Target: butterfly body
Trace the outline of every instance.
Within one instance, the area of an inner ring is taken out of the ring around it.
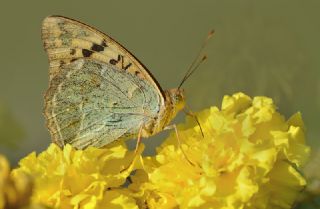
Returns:
[[[67,142],[80,149],[90,146],[100,147],[117,140],[137,137],[141,128],[141,137],[149,137],[163,130],[184,106],[184,98],[182,89],[174,89],[163,91],[151,74],[130,52],[108,36],[91,27],[77,21],[68,18],[57,16],[50,16],[43,21],[42,34],[44,45],[49,57],[49,88],[45,95],[45,108],[44,112],[53,141],[62,146]]]

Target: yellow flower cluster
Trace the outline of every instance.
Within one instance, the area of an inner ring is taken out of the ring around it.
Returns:
[[[202,208],[225,209],[261,209],[291,208],[298,193],[302,190],[306,183],[299,170],[308,157],[309,150],[304,141],[304,127],[299,113],[295,114],[287,121],[277,112],[271,99],[264,97],[257,97],[253,99],[241,93],[224,97],[221,110],[214,106],[197,114],[204,136],[202,137],[200,128],[193,118],[188,118],[185,124],[179,125],[178,130],[179,140],[173,132],[159,149],[157,156],[145,158],[145,170],[137,172],[130,187],[134,191],[139,195],[141,208]]]
[[[75,150],[69,144],[62,149],[52,143],[48,149],[37,156],[33,153],[21,160],[18,168],[13,173],[24,172],[33,177],[35,181],[32,203],[40,203],[55,208],[67,209],[144,208],[169,208],[257,209],[291,208],[299,191],[307,184],[299,171],[304,164],[309,154],[309,150],[304,141],[304,127],[299,112],[286,121],[284,117],[277,112],[271,99],[264,97],[256,97],[252,99],[241,93],[224,97],[221,110],[214,106],[196,114],[201,126],[192,117],[188,117],[185,123],[178,125],[178,136],[173,132],[159,148],[156,156],[141,158],[142,147],[135,153],[128,150],[123,142],[116,142],[100,149],[90,147],[84,150]]]
[[[105,148],[100,149],[91,147],[85,150],[76,150],[69,145],[66,145],[63,150],[55,144],[51,144],[47,150],[43,152],[38,156],[33,152],[19,162],[20,167],[16,171],[23,171],[34,177],[35,181],[35,187],[31,202],[40,203],[55,208],[67,209],[80,208],[86,209],[123,208],[137,208],[134,199],[130,197],[128,189],[122,187],[130,173],[137,163],[132,163],[133,157],[138,163],[143,147],[139,149],[138,154],[134,157],[134,153],[128,151],[124,143],[118,142],[112,144]]]

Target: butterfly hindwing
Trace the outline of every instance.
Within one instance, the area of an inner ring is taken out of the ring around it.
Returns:
[[[159,109],[159,96],[149,83],[141,79],[126,72],[121,72],[112,65],[88,59],[80,58],[74,62],[63,67],[60,73],[51,80],[50,87],[46,94],[46,106],[45,111],[49,127],[53,140],[62,145],[69,143],[76,147],[81,149],[90,145],[99,147],[120,138],[122,139],[135,136],[138,131],[140,124],[145,123],[156,115]]]
[[[43,23],[42,34],[44,45],[49,57],[50,69],[49,68],[50,80],[49,88],[45,96],[45,114],[49,130],[54,141],[61,145],[71,143],[74,147],[82,149],[90,145],[99,147],[121,138],[135,137],[140,126],[149,122],[157,116],[160,106],[164,103],[163,92],[152,76],[134,56],[111,38],[95,29],[82,23],[68,18],[57,16],[46,17]]]

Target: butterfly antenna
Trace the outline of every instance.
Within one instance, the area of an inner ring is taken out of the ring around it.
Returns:
[[[196,70],[207,58],[207,57],[205,54],[202,58],[194,67],[189,73],[185,75],[183,79],[178,88],[179,90],[180,88],[183,84]]]
[[[199,61],[198,61],[200,58],[203,51],[209,40],[213,35],[214,34],[214,30],[211,30],[208,34],[202,45],[195,58],[189,67],[178,88],[179,90],[183,84],[193,73],[200,65],[204,61],[206,60],[207,56],[203,56],[201,60]]]

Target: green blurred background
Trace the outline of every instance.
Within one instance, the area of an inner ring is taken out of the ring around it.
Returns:
[[[187,102],[194,112],[212,105],[220,106],[223,95],[242,91],[250,96],[263,95],[273,98],[281,113],[288,117],[297,111],[301,111],[307,127],[308,142],[315,151],[320,145],[320,132],[318,128],[320,112],[320,11],[320,1],[278,0],[260,1],[250,0],[216,1],[212,0],[194,1],[177,0],[173,1],[150,1],[146,0],[134,1],[69,1],[56,0],[52,1],[1,1],[0,14],[1,37],[0,42],[0,153],[4,153],[14,165],[22,157],[33,151],[40,151],[46,148],[50,142],[49,136],[42,113],[43,105],[43,95],[48,85],[48,66],[47,57],[43,49],[40,31],[42,18],[54,14],[74,18],[100,29],[121,43],[141,60],[152,72],[164,89],[177,87],[185,72],[195,56],[209,30],[215,29],[216,33],[207,46],[206,51],[209,58],[184,86],[187,93]],[[146,153],[151,155],[167,133],[143,141],[147,144]],[[318,171],[320,162],[315,156],[314,152],[308,175],[320,179]],[[304,208],[312,208],[311,204]],[[183,114],[178,120],[182,120]]]

